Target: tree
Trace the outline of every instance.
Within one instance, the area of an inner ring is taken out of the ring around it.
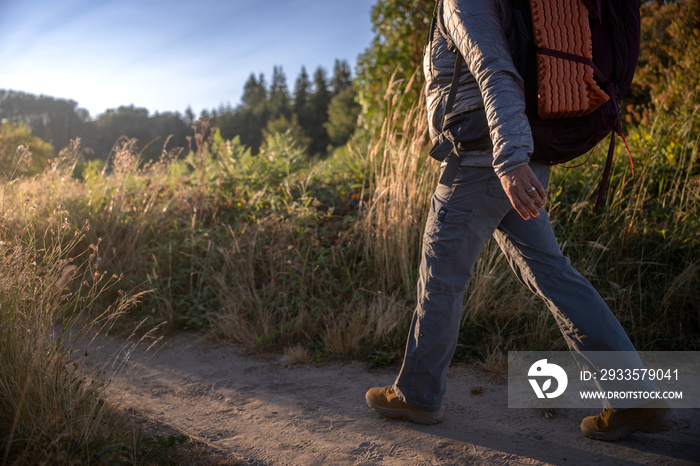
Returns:
[[[251,154],[257,154],[263,139],[262,132],[266,125],[268,120],[257,113],[252,109],[241,104],[233,113],[218,116],[213,122],[221,131],[221,136],[227,139],[232,139],[239,136],[241,144],[251,149]]]
[[[269,109],[271,118],[277,118],[282,117],[289,118],[291,115],[291,108],[289,92],[287,86],[286,76],[283,71],[282,67],[274,66],[272,80],[269,93]]]
[[[262,135],[262,131],[267,124],[269,117],[268,93],[265,84],[264,74],[260,74],[258,78],[252,73],[245,84],[242,99],[242,103],[237,109],[233,117],[230,122],[234,129],[234,135],[240,136],[241,143],[252,149],[250,153],[257,154],[263,139]]]
[[[332,98],[328,110],[328,120],[324,125],[329,137],[331,143],[335,146],[340,146],[346,143],[350,138],[356,129],[358,117],[361,110],[360,106],[356,101],[356,94],[354,90],[350,88],[341,91]]]
[[[311,141],[308,151],[312,154],[323,153],[330,142],[324,125],[327,121],[328,117],[328,108],[330,103],[331,97],[328,87],[325,68],[318,67],[314,73],[314,90],[309,100],[309,105],[310,109],[308,125],[305,129],[306,134],[310,137]]]
[[[195,114],[190,105],[189,104],[185,111],[184,120],[185,124],[189,125],[187,126],[192,126],[195,122]]]
[[[330,88],[332,96],[336,96],[341,92],[352,88],[352,75],[349,64],[344,60],[338,60],[336,59],[334,63],[333,75],[330,81]]]
[[[62,148],[68,145],[70,141],[85,134],[90,119],[89,114],[86,110],[77,107],[77,102],[71,100],[57,99],[46,96],[37,96],[21,92],[0,90],[0,119],[27,125],[31,130],[32,134],[46,141],[51,142],[54,147]]]
[[[244,106],[258,114],[264,113],[267,100],[267,91],[265,87],[264,74],[260,75],[258,80],[254,74],[251,74],[249,78],[244,85],[244,91],[241,99]]]
[[[300,125],[305,129],[308,127],[311,118],[310,113],[309,103],[311,88],[311,83],[306,69],[303,65],[300,72],[296,80],[293,101],[293,111],[297,116]]]
[[[283,116],[268,121],[267,126],[263,131],[263,139],[268,140],[272,135],[280,133],[283,134],[288,134],[292,140],[296,142],[297,146],[303,151],[307,151],[310,141],[309,137],[305,135],[298,121],[296,114],[293,114],[290,120]]]
[[[85,145],[92,148],[97,158],[105,159],[109,154],[113,146],[121,136],[138,139],[137,148],[142,151],[143,160],[152,160],[158,158],[162,151],[162,145],[170,135],[174,136],[168,143],[172,146],[185,147],[187,143],[186,137],[191,131],[189,127],[178,115],[168,112],[151,116],[147,109],[135,107],[131,106],[122,106],[116,109],[109,109],[99,116],[93,123],[93,135]]]
[[[379,0],[372,10],[371,17],[375,36],[370,47],[362,54],[358,62],[356,81],[359,101],[362,106],[362,123],[365,128],[380,128],[386,113],[385,95],[391,95],[403,91],[402,87],[396,85],[387,93],[392,74],[395,82],[405,83],[415,74],[416,82],[404,102],[406,109],[416,102],[424,79],[420,70],[423,48],[431,23],[435,2],[419,0]]]
[[[33,135],[28,125],[4,121],[0,125],[0,180],[7,180],[13,177],[38,173],[43,169],[48,161],[54,154],[54,149],[51,144]],[[20,146],[27,148],[28,152],[23,151]]]
[[[700,0],[685,0],[666,2],[646,2],[642,3],[641,46],[640,58],[631,94],[625,100],[634,112],[635,119],[647,122],[640,109],[648,105],[669,109],[685,103],[691,103],[694,94],[696,99],[700,97],[697,93],[700,85]]]

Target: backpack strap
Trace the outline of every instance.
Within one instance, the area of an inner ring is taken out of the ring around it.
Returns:
[[[444,139],[452,144],[452,148],[447,157],[447,164],[441,176],[439,183],[450,187],[454,182],[461,163],[459,153],[456,142]],[[444,127],[446,118],[452,111],[456,97],[462,67],[464,60],[461,53],[457,51],[455,59],[455,65],[452,79],[443,117],[443,129]]]
[[[448,49],[454,53],[460,53],[454,42],[450,36],[446,31],[446,27],[444,21],[444,14],[443,1],[441,0],[436,1],[436,5],[434,17],[436,21],[436,26],[440,33],[447,43]]]
[[[447,117],[453,110],[460,79],[462,68],[465,63],[464,59],[454,43],[444,29],[444,25],[442,12],[443,0],[438,0],[434,12],[433,22],[431,26],[431,31],[429,39],[432,40],[432,35],[435,27],[439,30],[441,35],[446,41],[449,49],[456,55],[454,69],[449,91],[445,105],[442,124],[442,128],[444,129]],[[433,158],[441,162],[447,161],[446,165],[440,178],[439,183],[450,187],[453,183],[461,164],[457,143],[446,136],[443,130],[438,142],[431,149],[429,155]]]
[[[438,0],[434,8],[433,15],[430,26],[429,33],[426,37],[425,44],[423,45],[427,48],[431,44],[433,37],[435,29],[437,26],[437,22],[438,12],[441,4],[441,0]]]
[[[612,132],[606,161],[600,185],[594,206],[594,208],[598,208],[601,204],[604,198],[604,193],[611,169],[615,146],[616,146],[616,132],[620,135],[626,148],[628,155],[632,172],[632,176],[634,176],[634,165],[630,149],[628,145],[624,134],[620,128],[618,133],[617,130]]]

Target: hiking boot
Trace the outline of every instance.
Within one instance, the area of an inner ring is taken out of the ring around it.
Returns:
[[[440,423],[443,419],[443,410],[435,411],[427,411],[408,405],[400,399],[394,390],[393,386],[390,385],[385,387],[379,387],[371,388],[366,394],[366,402],[370,408],[386,417],[398,419],[407,419],[418,424],[430,425]]]
[[[591,438],[608,441],[617,441],[634,432],[656,433],[670,431],[678,423],[678,415],[667,403],[663,402],[645,404],[641,407],[615,411],[605,408],[597,415],[584,418],[581,424],[581,430],[584,435]]]

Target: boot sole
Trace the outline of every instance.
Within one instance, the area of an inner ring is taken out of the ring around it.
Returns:
[[[664,413],[647,421],[634,421],[630,422],[610,431],[604,432],[594,431],[581,425],[581,430],[584,435],[590,438],[606,441],[617,441],[635,432],[654,433],[666,432],[672,429],[678,422],[678,415],[672,408]]]
[[[394,419],[406,419],[414,423],[425,425],[434,425],[443,421],[443,411],[417,413],[408,409],[385,408],[380,406],[375,403],[366,395],[366,401],[369,407],[376,412],[386,417]]]

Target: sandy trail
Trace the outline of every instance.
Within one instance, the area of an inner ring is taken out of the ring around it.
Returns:
[[[279,363],[245,357],[238,348],[207,342],[196,334],[181,334],[147,352],[136,347],[125,361],[124,349],[117,341],[105,340],[100,351],[91,350],[90,359],[117,361],[120,368],[111,375],[109,399],[196,438],[200,438],[250,465],[389,465],[599,464],[604,465],[651,464],[700,464],[700,409],[680,410],[681,422],[672,433],[651,435],[636,434],[618,443],[593,441],[581,435],[578,426],[582,418],[592,412],[579,410],[561,410],[550,420],[533,409],[507,409],[507,386],[492,384],[466,368],[452,370],[448,382],[445,422],[436,426],[422,426],[383,419],[365,405],[364,394],[368,387],[392,383],[394,372],[369,372],[359,363],[282,367]],[[473,386],[484,386],[482,394],[470,394]]]

